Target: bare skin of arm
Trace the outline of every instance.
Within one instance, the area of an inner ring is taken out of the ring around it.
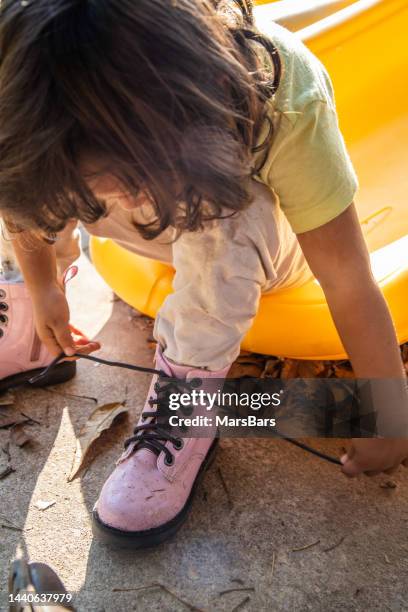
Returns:
[[[100,348],[99,343],[90,341],[77,330],[69,324],[70,313],[63,287],[57,276],[55,247],[39,239],[35,234],[25,231],[16,235],[12,244],[22,273],[33,303],[35,324],[40,339],[46,346],[51,353],[57,356],[63,352],[68,356],[72,356],[76,352],[89,353]]]
[[[341,215],[319,228],[298,235],[299,242],[311,269],[323,289],[334,321],[357,378],[382,379],[398,379],[395,384],[402,389],[398,412],[408,414],[408,399],[405,390],[405,375],[394,327],[387,305],[377,284],[372,275],[369,256],[354,204],[351,204]],[[350,477],[363,473],[374,475],[384,471],[391,473],[402,463],[408,466],[408,438],[365,439],[352,439],[351,447],[342,459],[344,473]],[[392,418],[393,410],[384,405],[380,409],[380,417],[384,420]]]

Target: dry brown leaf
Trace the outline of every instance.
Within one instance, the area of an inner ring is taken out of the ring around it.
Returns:
[[[9,391],[0,395],[0,407],[3,406],[8,406],[13,405],[15,401],[15,397],[13,393]]]
[[[297,377],[298,368],[300,363],[299,360],[289,359],[285,359],[282,369],[280,377],[284,379]]]
[[[238,359],[241,357],[247,356],[251,356],[251,357],[255,354],[251,352],[246,350],[241,349],[240,351],[240,355],[239,355]]]
[[[339,378],[355,378],[354,373],[352,370],[346,367],[342,366],[334,365],[334,372],[336,377]]]
[[[0,414],[0,429],[8,429],[24,423],[28,422],[27,418],[17,414]]]
[[[388,480],[379,484],[380,487],[386,489],[393,489],[397,488],[397,483],[393,480]]]
[[[116,402],[97,407],[92,413],[81,430],[77,439],[77,446],[71,471],[67,482],[71,482],[77,475],[82,468],[87,455],[94,441],[99,438],[102,432],[110,428],[115,419],[121,414],[128,411],[123,402]]]
[[[326,367],[323,361],[309,361],[303,360],[298,362],[298,367],[297,376],[300,378],[312,378],[317,377],[324,373],[327,368]]]
[[[264,363],[267,358],[267,356],[256,353],[250,353],[242,351],[239,355],[236,360],[237,363],[251,363],[260,365],[264,365]]]
[[[10,436],[13,443],[20,448],[28,444],[31,440],[30,436],[27,435],[24,429],[24,423],[19,423],[12,427]]]
[[[256,363],[250,362],[234,362],[230,369],[228,373],[228,378],[235,378],[248,377],[257,378],[261,376],[263,371],[262,365]]]
[[[274,357],[266,360],[263,371],[260,378],[278,378],[279,376],[283,361],[278,358]]]
[[[241,351],[240,355],[231,367],[228,374],[228,378],[238,378],[244,376],[258,378],[311,378],[320,377],[329,378],[333,376],[340,378],[355,378],[352,368],[346,360],[337,361],[303,360],[298,360],[286,358],[272,357],[246,351]],[[404,343],[401,347],[401,353],[407,374],[408,376],[408,343]]]
[[[266,356],[254,353],[250,353],[242,350],[240,354],[232,365],[228,373],[228,378],[239,378],[244,377],[257,378],[261,377],[265,366]]]

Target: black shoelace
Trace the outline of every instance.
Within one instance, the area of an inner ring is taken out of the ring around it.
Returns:
[[[143,410],[140,420],[144,421],[151,419],[148,423],[143,423],[136,426],[133,431],[134,435],[125,441],[125,450],[131,443],[136,443],[138,449],[143,448],[148,448],[158,455],[162,450],[165,454],[164,463],[169,466],[173,465],[174,461],[174,456],[170,450],[165,445],[167,441],[172,442],[174,450],[178,451],[183,447],[184,443],[182,438],[175,436],[168,430],[168,418],[171,414],[169,407],[169,397],[171,393],[179,393],[185,391],[190,391],[195,388],[200,386],[202,381],[196,378],[188,381],[178,379],[170,377],[162,371],[156,371],[158,373],[158,379],[154,386],[156,394],[156,398],[150,397],[147,403],[152,407],[156,404],[156,410],[149,411]],[[187,406],[181,406],[180,409],[183,414],[188,415],[192,412],[191,408]],[[184,427],[184,432],[188,429]]]
[[[165,417],[168,413],[168,397],[171,392],[179,392],[183,386],[189,390],[202,383],[200,379],[194,379],[187,381],[169,377],[164,371],[121,362],[107,360],[90,355],[85,355],[78,353],[73,357],[85,359],[104,365],[123,368],[146,373],[157,374],[159,378],[155,390],[157,395],[156,399],[149,398],[149,405],[157,404],[157,411],[143,411],[141,420],[152,419],[149,423],[137,425],[133,431],[134,435],[125,441],[125,448],[135,441],[139,448],[146,447],[159,454],[162,450],[165,454],[165,462],[168,466],[174,463],[174,457],[170,450],[165,446],[166,441],[172,441],[175,450],[182,448],[183,440],[173,435],[166,429],[165,424],[161,423],[162,419],[158,419],[158,412],[162,410]],[[288,442],[320,458],[337,465],[342,465],[339,459],[318,450],[304,443],[292,438],[282,437]],[[39,374],[30,379],[30,383],[38,382],[52,370],[66,355],[63,353],[56,358]]]

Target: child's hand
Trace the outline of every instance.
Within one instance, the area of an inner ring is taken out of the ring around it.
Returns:
[[[49,351],[57,357],[63,351],[67,356],[71,356],[77,352],[88,354],[100,348],[99,342],[92,342],[78,330],[69,324],[69,318],[70,316],[68,303],[63,290],[59,285],[54,284],[46,289],[42,289],[39,293],[32,295],[35,324],[38,335]]]
[[[351,448],[341,457],[342,467],[342,472],[349,477],[354,477],[364,472],[367,476],[374,476],[383,472],[389,474],[395,471],[401,463],[408,468],[408,439],[400,439],[356,438],[352,440]]]

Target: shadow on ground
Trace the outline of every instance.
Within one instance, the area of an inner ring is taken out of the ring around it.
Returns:
[[[0,610],[7,610],[7,566],[19,549],[33,560],[47,562],[57,570],[69,590],[75,592],[78,612],[172,611],[194,610],[217,611],[247,610],[254,611],[323,611],[408,610],[408,514],[407,473],[402,469],[392,480],[396,487],[388,487],[389,477],[349,480],[340,475],[339,469],[281,441],[261,440],[222,440],[220,451],[198,494],[189,519],[176,538],[157,549],[135,553],[111,551],[92,541],[90,514],[96,498],[140,412],[149,383],[149,376],[80,362],[76,379],[51,391],[18,391],[16,407],[40,422],[29,429],[33,443],[22,449],[12,448],[12,462],[17,471],[0,483],[0,559],[1,563]],[[70,288],[75,323],[103,342],[102,356],[150,366],[154,352],[147,342],[152,330],[140,319],[135,319],[126,305],[115,300],[84,258],[81,277]],[[100,439],[94,459],[79,479],[67,483],[75,450],[75,436],[96,404],[89,400],[69,397],[68,393],[96,397],[100,404],[126,399],[130,414]],[[315,441],[316,446],[332,454],[340,454],[342,441]],[[39,500],[56,502],[44,512],[34,506]],[[0,431],[0,447],[5,445],[8,433]]]

